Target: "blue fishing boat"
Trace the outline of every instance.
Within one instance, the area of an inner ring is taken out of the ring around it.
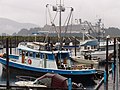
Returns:
[[[75,63],[70,57],[70,52],[65,50],[57,50],[53,48],[51,49],[53,50],[42,50],[42,47],[41,50],[39,50],[37,48],[37,44],[32,42],[31,41],[31,45],[23,44],[23,43],[18,45],[18,49],[19,53],[18,55],[10,54],[9,57],[9,66],[11,70],[17,70],[13,73],[17,73],[15,72],[22,74],[34,76],[38,76],[42,75],[46,73],[56,73],[67,77],[72,78],[73,81],[86,82],[86,80],[93,80],[93,78],[96,73],[96,72],[95,68],[91,67],[85,67],[84,65],[76,64]],[[4,55],[0,57],[0,64],[1,62],[3,66],[6,67],[6,56],[4,53]],[[32,46],[32,44],[34,45],[36,46]],[[38,45],[39,47],[42,45]],[[44,45],[46,45],[45,43]]]
[[[87,84],[85,83],[91,84],[90,81],[92,82],[93,80],[94,75],[97,73],[95,67],[94,69],[92,64],[91,67],[87,67],[84,65],[80,65],[71,59],[70,55],[70,51],[62,49],[61,44],[62,46],[61,37],[61,21],[59,22],[60,28],[60,33],[58,33],[60,45],[59,44],[58,49],[51,44],[53,43],[49,43],[31,42],[23,42],[19,44],[17,48],[19,52],[18,55],[12,54],[9,55],[9,68],[12,70],[17,70],[13,73],[17,72],[20,73],[28,74],[26,75],[39,76],[48,73],[56,73],[72,79],[72,81],[77,82],[81,82],[83,84]],[[3,66],[6,67],[6,58],[4,54],[1,58],[0,56],[0,64],[1,62]],[[61,11],[62,11],[66,10],[61,6],[61,1],[58,7],[59,7],[58,13],[59,11],[60,15],[60,19],[61,17]],[[54,11],[58,8],[54,7],[53,8]],[[71,8],[71,13],[73,10],[73,8]],[[45,6],[48,7],[48,4]]]

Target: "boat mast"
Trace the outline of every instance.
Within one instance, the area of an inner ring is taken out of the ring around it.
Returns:
[[[99,19],[98,24],[98,42],[100,42],[101,37],[101,33],[100,28],[101,30],[100,26],[101,22],[101,19]]]
[[[59,28],[58,32],[59,30],[58,35],[58,40],[60,44],[59,46],[59,50],[61,50],[62,45],[61,32],[61,13],[65,11],[65,9],[62,4],[61,0],[60,0],[59,4],[56,5],[58,6],[53,6],[53,11],[59,12],[59,22],[57,23],[59,23],[58,27],[59,25],[58,30]],[[56,1],[56,3],[57,3],[57,2]]]
[[[59,32],[60,30],[59,35],[60,47],[59,46],[60,51],[62,47],[61,36],[61,10],[62,10],[61,6],[62,8],[61,4],[61,0],[60,1],[59,10],[60,8],[59,15]]]

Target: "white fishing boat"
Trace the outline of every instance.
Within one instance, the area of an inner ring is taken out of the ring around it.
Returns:
[[[96,38],[92,36],[87,33],[83,33],[83,40],[80,41],[80,50],[83,51],[96,51],[98,49],[99,43],[97,38],[96,40]],[[87,39],[84,38],[88,37],[87,38]]]
[[[98,60],[99,59],[93,58],[89,55],[87,55],[87,59],[85,56],[81,55],[80,56],[76,56],[72,57],[73,60],[81,64],[86,64],[87,66],[94,65],[94,67],[98,66],[99,63]]]
[[[84,32],[83,36],[83,40],[80,41],[80,44],[78,49],[76,46],[76,51],[75,53],[75,48],[70,49],[71,53],[71,58],[76,61],[82,64],[86,64],[89,65],[93,64],[93,65],[97,66],[99,62],[98,63],[98,58],[93,57],[91,56],[91,52],[93,52],[97,50],[98,48],[98,44],[99,44],[97,39],[87,33],[85,34]],[[84,39],[86,35],[87,39],[86,40]],[[75,54],[76,52],[76,56]]]
[[[100,59],[101,60],[105,60],[106,58],[106,41],[105,40],[103,41],[104,40],[100,41],[98,50],[97,50],[93,52],[91,52],[92,57],[96,57]],[[109,39],[108,44],[108,55],[112,55],[112,54],[114,51],[114,41],[111,39]],[[120,44],[120,42],[117,41],[118,44]]]

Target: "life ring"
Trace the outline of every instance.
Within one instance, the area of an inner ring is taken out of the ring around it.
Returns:
[[[28,64],[32,64],[32,60],[30,59],[28,59]]]

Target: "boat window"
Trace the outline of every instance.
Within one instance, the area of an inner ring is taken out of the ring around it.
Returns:
[[[68,57],[69,55],[68,53],[61,53],[61,55],[60,55],[60,53],[58,54],[58,58],[64,59],[64,58]],[[61,57],[60,57],[61,56]]]
[[[54,55],[52,54],[47,54],[48,61],[49,60],[54,60]]]
[[[91,46],[91,49],[96,49],[98,47],[96,46]]]
[[[30,57],[33,57],[33,53],[31,51],[30,53]]]
[[[26,56],[28,56],[28,52],[26,52]]]
[[[36,52],[33,52],[33,58],[36,58]]]
[[[19,55],[22,55],[22,50],[19,50]]]
[[[40,59],[43,59],[43,53],[40,53]]]
[[[30,52],[28,50],[27,55],[28,53],[28,58],[30,56]]]
[[[46,54],[41,53],[40,56],[41,59],[45,59],[44,58],[48,59],[48,56]],[[44,56],[46,55],[46,57]]]
[[[40,53],[36,53],[36,58],[39,58],[40,57]]]

